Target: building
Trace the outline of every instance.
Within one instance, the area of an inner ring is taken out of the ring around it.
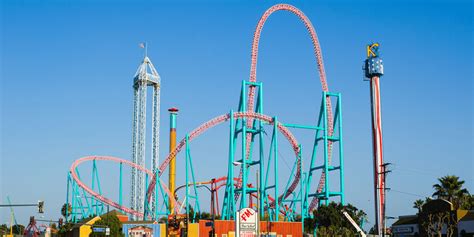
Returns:
[[[420,234],[419,226],[418,221],[418,216],[416,215],[408,215],[406,216],[400,216],[398,220],[392,225],[391,230],[394,237],[406,237],[419,236]]]
[[[153,237],[153,228],[152,228],[145,226],[137,226],[130,228],[128,231],[128,236],[133,237]]]
[[[458,236],[461,237],[474,237],[474,210],[467,211],[461,218],[458,225]]]
[[[402,216],[392,225],[391,229],[394,237],[414,237],[421,236],[419,237],[430,236],[430,233],[427,233],[427,228],[432,228],[432,233],[440,230],[444,237],[448,232],[452,233],[451,237],[474,237],[474,210],[455,210],[450,202],[441,199],[437,199],[428,202],[422,206],[422,211],[416,215]],[[432,220],[429,222],[426,220]]]
[[[153,222],[154,221],[130,221],[128,222],[123,222],[122,229],[122,233],[123,233],[125,237],[165,237],[166,235],[166,224]]]
[[[74,225],[71,230],[67,233],[66,234],[67,237],[88,237],[92,233],[93,229],[95,223],[100,220],[106,216],[111,215],[115,215],[122,223],[128,221],[128,216],[116,210],[113,210],[100,216],[97,216],[85,219],[82,221]]]

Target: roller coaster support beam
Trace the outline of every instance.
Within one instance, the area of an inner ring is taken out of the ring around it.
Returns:
[[[342,107],[341,94],[328,92],[323,91],[319,117],[317,126],[312,128],[306,127],[308,129],[315,129],[315,136],[312,154],[306,184],[306,192],[303,203],[304,205],[303,212],[306,215],[311,215],[311,209],[308,205],[308,198],[312,197],[318,199],[320,205],[324,200],[324,204],[328,204],[331,197],[340,197],[341,204],[344,205],[345,199],[344,192],[344,160],[342,122]],[[311,184],[313,173],[319,171],[321,171],[325,178],[322,183],[323,189],[319,192],[317,191],[313,193],[311,191]],[[333,171],[339,171],[339,191],[330,191],[330,173]],[[329,155],[333,151],[329,150],[335,147],[333,146],[338,146],[338,154],[333,154],[333,157],[337,155],[339,156],[338,164],[337,166],[330,164]],[[317,158],[317,152],[322,140],[323,146],[323,165],[316,165],[315,162]],[[332,113],[328,105],[332,99],[336,99],[336,107],[334,113],[334,119],[331,121],[328,117],[329,111]],[[328,146],[329,142],[333,145]],[[332,134],[328,131],[332,131]]]
[[[193,186],[192,184],[194,195],[191,195],[189,191],[189,186],[190,185],[186,185],[186,194],[185,201],[186,209],[186,213],[189,222],[189,220],[190,204],[189,206],[190,199],[194,199],[194,211],[192,219],[191,218],[192,222],[195,222],[197,213],[200,213],[199,197],[198,194],[196,184],[193,167],[192,164],[192,159],[190,151],[189,142],[189,135],[187,134],[185,140],[186,138],[186,154],[185,175],[185,180],[186,184],[190,183],[189,182],[189,181],[190,177],[192,179]],[[191,173],[191,177],[190,176],[189,178],[189,173]]]
[[[122,186],[123,188],[122,184],[123,172],[123,163],[120,163],[120,167],[119,180],[119,205],[122,206],[122,195],[123,191]]]
[[[229,196],[230,192],[227,192],[224,198],[223,213],[223,218],[230,219],[234,214],[236,204],[240,196],[239,209],[250,206],[249,205],[247,196],[255,192],[263,193],[264,189],[263,185],[256,185],[260,188],[248,187],[252,167],[258,164],[259,177],[260,183],[263,178],[263,151],[264,147],[263,140],[263,122],[260,120],[253,120],[248,127],[247,118],[243,117],[239,118],[235,121],[231,112],[231,130],[230,140],[229,167],[228,181],[226,187],[227,191],[233,190],[233,196]],[[263,92],[262,83],[242,81],[241,91],[238,108],[239,112],[247,112],[248,90],[253,89],[258,91],[257,102],[255,110],[256,113],[263,114]],[[240,133],[242,142],[241,155],[241,159],[235,160],[234,154],[236,150],[236,141]],[[234,189],[233,176],[234,165],[240,167],[240,176],[237,183],[237,187]],[[263,199],[259,199],[259,212],[262,218],[265,209]],[[259,142],[257,154],[255,158],[253,157],[254,149],[254,143],[257,138]]]
[[[222,219],[227,220],[235,219],[235,213],[236,213],[234,197],[235,192],[234,181],[234,166],[233,168],[234,160],[235,137],[236,137],[235,131],[234,112],[231,110],[229,114],[229,149],[228,170],[227,179],[222,211]]]

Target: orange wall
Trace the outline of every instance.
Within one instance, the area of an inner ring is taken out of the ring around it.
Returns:
[[[275,222],[261,221],[260,224],[260,232],[262,233],[271,232],[275,232],[280,235],[280,234],[284,236],[288,235],[292,235],[292,237],[302,237],[302,223],[300,222]]]

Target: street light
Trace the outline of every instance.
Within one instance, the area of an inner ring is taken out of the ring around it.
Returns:
[[[212,236],[215,236],[215,214],[214,205],[215,205],[212,201],[211,206],[212,204],[211,212],[212,210]],[[205,187],[211,194],[211,200],[213,201],[214,192],[216,192],[216,190],[214,190],[203,184],[199,185],[197,185],[195,186],[199,188],[201,187]]]

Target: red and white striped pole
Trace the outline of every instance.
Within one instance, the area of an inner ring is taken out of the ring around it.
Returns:
[[[372,135],[373,147],[374,169],[374,185],[375,207],[375,226],[376,234],[380,235],[385,233],[385,190],[386,192],[385,183],[385,165],[383,159],[383,150],[382,127],[381,113],[380,92],[380,78],[383,74],[383,64],[378,52],[379,44],[375,43],[367,46],[367,58],[365,62],[365,76],[370,81],[371,93],[370,91],[371,99]]]

